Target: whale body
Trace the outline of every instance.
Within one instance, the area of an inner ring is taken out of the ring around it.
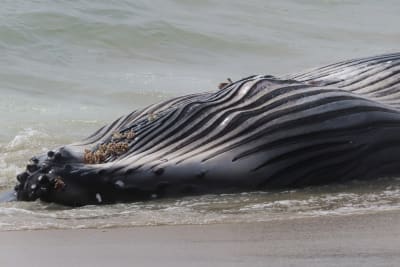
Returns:
[[[15,188],[17,199],[24,201],[40,200],[72,206],[91,204],[102,204],[211,193],[226,193],[327,184],[359,179],[370,179],[400,175],[400,52],[378,56],[344,61],[300,73],[276,77],[269,75],[255,75],[227,84],[220,90],[182,96],[164,101],[126,115],[103,127],[82,141],[64,146],[32,158],[25,171],[17,176],[18,183]]]

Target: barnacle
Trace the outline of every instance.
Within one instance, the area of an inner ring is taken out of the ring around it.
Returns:
[[[154,121],[157,117],[156,114],[152,113],[149,113],[148,116],[148,121],[150,122]]]
[[[134,131],[132,130],[128,131],[126,134],[126,138],[129,139],[134,139],[136,135]]]
[[[58,191],[63,189],[65,186],[65,184],[61,177],[60,176],[56,178],[55,181],[54,185],[54,189]]]
[[[123,138],[123,134],[119,132],[114,132],[112,136],[112,139],[122,139]]]

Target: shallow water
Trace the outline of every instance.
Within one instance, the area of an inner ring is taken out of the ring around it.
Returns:
[[[0,192],[13,187],[16,173],[20,172],[32,155],[59,145],[72,142],[88,135],[97,128],[123,114],[157,101],[173,96],[213,89],[228,77],[238,79],[251,74],[283,74],[347,58],[397,51],[400,40],[399,24],[400,4],[396,1],[341,1],[337,0],[269,1],[182,1],[178,0],[138,1],[56,1],[42,0],[31,2],[19,0],[2,1],[0,12],[0,151]],[[283,192],[266,192],[186,198],[73,209],[38,202],[0,204],[0,230],[60,228],[109,227],[142,225],[260,221],[329,214],[349,214],[387,209],[400,209],[400,181],[395,179],[387,180],[314,188]]]

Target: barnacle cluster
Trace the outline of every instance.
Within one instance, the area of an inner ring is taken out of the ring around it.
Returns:
[[[108,143],[101,144],[93,151],[85,148],[83,159],[85,164],[97,164],[104,163],[107,159],[111,157],[120,155],[124,153],[128,150],[129,146],[128,140],[131,140],[135,138],[135,132],[131,130],[126,132],[120,133],[122,132],[117,132],[113,134],[110,142]]]
[[[112,141],[126,140],[126,139],[130,140],[134,139],[136,135],[134,131],[132,130],[130,130],[126,132],[117,132],[113,133],[112,137]]]
[[[84,156],[84,162],[87,164],[99,164],[105,162],[108,157],[112,156],[116,156],[120,155],[124,153],[128,150],[129,146],[127,142],[111,142],[106,144],[102,144],[94,151],[88,150],[90,149],[85,149]]]

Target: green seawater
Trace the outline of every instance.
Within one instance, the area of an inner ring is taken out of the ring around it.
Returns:
[[[104,124],[124,114],[149,104],[179,95],[216,89],[217,85],[228,77],[234,80],[253,74],[284,74],[344,59],[398,51],[400,40],[400,3],[396,1],[348,0],[247,1],[229,0],[159,0],[151,1],[129,0],[70,1],[46,0],[27,1],[19,0],[3,0],[0,9],[0,191],[10,190],[14,186],[16,173],[21,172],[27,161],[34,154],[83,138]],[[384,179],[373,183],[361,183],[279,192],[262,192],[226,195],[214,195],[180,199],[159,200],[148,202],[72,209],[39,202],[29,203],[0,203],[0,230],[64,228],[111,227],[142,225],[178,224],[261,221],[307,216],[337,215],[400,209],[400,181]]]

